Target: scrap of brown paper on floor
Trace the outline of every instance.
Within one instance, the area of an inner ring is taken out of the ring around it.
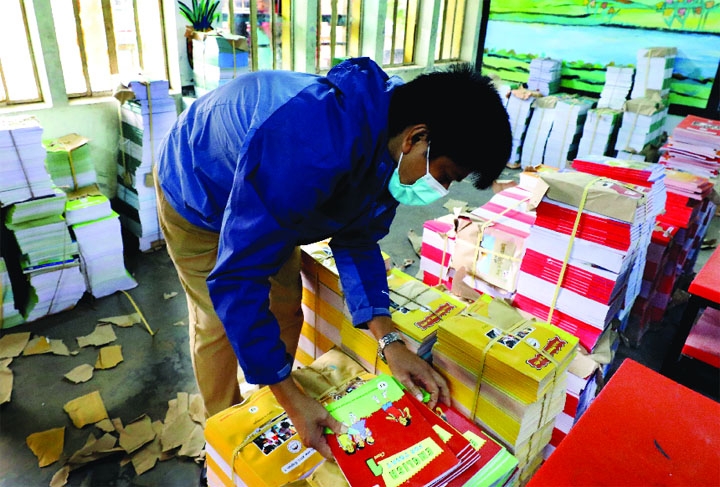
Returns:
[[[83,364],[74,368],[63,376],[68,380],[74,383],[81,383],[89,381],[93,377],[94,367],[89,364]]]
[[[106,323],[113,324],[119,327],[131,327],[135,324],[141,323],[141,316],[137,313],[130,313],[132,314],[102,318],[97,321],[101,323]]]
[[[99,370],[113,368],[123,361],[123,358],[121,349],[121,345],[113,345],[104,347],[99,350],[97,360],[94,367]]]
[[[102,346],[115,341],[117,338],[114,332],[113,325],[106,324],[104,325],[97,325],[91,334],[79,337],[76,338],[79,346],[82,348],[88,346]]]
[[[95,391],[67,402],[63,408],[69,415],[75,427],[81,428],[87,424],[92,424],[107,418],[109,418],[108,414],[101,397],[99,391]]]
[[[0,360],[0,405],[10,401],[12,392],[14,376],[12,371],[9,366],[13,359],[11,358],[7,358]]]
[[[31,335],[30,331],[29,332],[15,333],[8,334],[0,338],[0,359],[17,357],[22,353],[30,339]]]
[[[59,427],[31,434],[26,439],[26,444],[39,460],[39,467],[44,467],[58,461],[63,452],[65,427]]]

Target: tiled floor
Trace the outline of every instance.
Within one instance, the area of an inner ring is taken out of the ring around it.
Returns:
[[[69,370],[83,363],[95,364],[97,350],[92,347],[79,348],[76,338],[92,333],[100,318],[129,314],[136,311],[127,296],[121,293],[93,301],[83,301],[74,309],[8,330],[12,332],[30,331],[33,335],[62,340],[75,355],[65,356],[47,354],[15,358],[11,365],[15,383],[10,403],[0,406],[0,487],[38,487],[48,485],[53,475],[59,468],[59,462],[40,468],[37,459],[25,443],[29,434],[65,426],[64,455],[70,455],[84,445],[90,435],[100,436],[101,432],[93,426],[75,428],[63,408],[65,402],[96,390],[100,392],[110,418],[120,418],[126,425],[145,413],[153,420],[163,420],[170,401],[182,392],[196,392],[187,347],[187,329],[176,323],[186,320],[185,302],[171,262],[164,250],[146,254],[139,253],[127,245],[126,266],[136,278],[139,285],[128,293],[142,312],[154,334],[150,334],[143,324],[127,328],[115,327],[116,343],[121,345],[124,361],[112,369],[95,371],[92,380],[76,385],[62,378]],[[87,487],[130,486],[183,487],[197,485],[200,467],[190,460],[174,458],[157,464],[154,468],[137,477],[131,464],[121,464],[123,454],[114,454],[71,472],[66,485]],[[423,221],[449,213],[440,202],[428,207],[401,207],[388,237],[380,243],[396,265],[402,266],[407,258],[415,261],[404,270],[413,276],[417,273],[419,259],[407,234],[412,230],[420,237]],[[655,369],[659,368],[668,341],[672,336],[680,307],[669,312],[666,321],[649,329],[639,347],[620,346],[615,363],[628,356]],[[481,205],[493,195],[490,191],[477,192],[466,182],[451,188],[450,198],[467,202],[471,208]],[[696,388],[718,399],[717,371],[696,372],[687,367],[684,375],[697,381]],[[717,217],[707,236],[719,236]],[[703,251],[698,259],[698,267],[706,260],[711,251]],[[166,300],[164,294],[178,292],[177,296]]]

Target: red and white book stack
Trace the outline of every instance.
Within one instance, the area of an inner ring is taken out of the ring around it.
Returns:
[[[486,203],[468,214],[448,215],[424,222],[420,266],[423,273],[423,283],[432,286],[443,284],[449,289],[453,289],[453,281],[458,269],[464,268],[463,282],[478,292],[496,297],[510,298],[515,291],[517,276],[525,247],[524,243],[535,220],[535,212],[529,209],[528,205],[532,192],[517,185],[497,193]]]
[[[541,319],[548,321],[578,337],[582,346],[592,351],[602,333],[623,306],[628,278],[639,252],[638,245],[646,216],[646,192],[613,180],[575,172],[540,174],[548,189],[536,209],[537,218],[525,243],[526,251],[519,273],[517,291],[512,303],[517,307]],[[582,209],[580,203],[583,192],[587,188],[588,196]]]
[[[669,168],[708,178],[716,177],[720,169],[720,121],[689,114],[674,128],[668,140],[661,148],[660,164],[664,165]]]

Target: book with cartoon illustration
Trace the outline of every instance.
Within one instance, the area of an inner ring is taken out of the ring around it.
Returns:
[[[426,419],[418,404],[412,401],[407,391],[390,375],[380,374],[337,400],[325,405],[330,414],[347,427],[347,431],[340,433],[327,432],[327,439],[336,461],[351,486],[371,486],[386,487],[443,485],[446,478],[461,464],[454,452]]]

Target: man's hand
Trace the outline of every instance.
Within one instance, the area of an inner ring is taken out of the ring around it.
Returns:
[[[341,423],[331,416],[325,408],[317,401],[308,396],[299,389],[290,376],[288,378],[276,384],[269,386],[278,401],[287,413],[304,445],[317,451],[324,457],[328,459],[334,458],[324,434],[325,428],[329,428],[334,432],[343,432],[345,428]]]
[[[428,406],[432,409],[440,402],[450,406],[450,397],[449,388],[445,379],[426,361],[410,350],[403,343],[395,342],[385,346],[384,354],[393,376],[405,386],[410,393],[422,400],[421,388],[427,391],[430,395]],[[391,331],[396,331],[390,317],[382,316],[375,316],[368,324],[369,329],[378,340]]]
[[[413,352],[400,342],[395,342],[385,347],[385,356],[393,376],[403,384],[411,394],[422,400],[421,387],[431,395],[427,406],[433,410],[439,401],[450,406],[450,397],[449,388],[445,379],[426,361]]]

